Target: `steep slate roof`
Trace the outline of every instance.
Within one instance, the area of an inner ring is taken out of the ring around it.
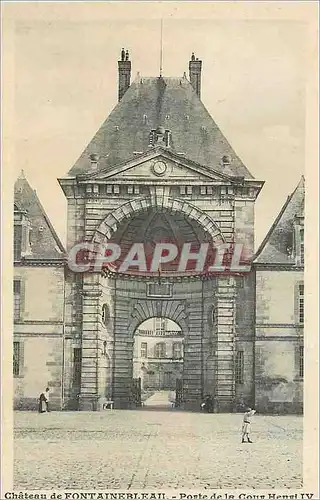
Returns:
[[[133,158],[133,152],[143,152],[148,150],[150,130],[161,126],[172,131],[172,149],[178,153],[184,153],[185,157],[207,167],[212,167],[229,175],[243,177],[248,179],[252,176],[232,148],[204,106],[188,80],[184,77],[180,78],[172,78],[161,77],[157,78],[137,78],[132,84],[101,127],[70,171],[68,175],[72,176],[83,173],[90,169],[90,154],[99,154],[99,168],[111,167]],[[231,165],[221,167],[221,158],[228,154],[232,160]]]
[[[30,221],[32,229],[31,233],[32,253],[24,258],[27,260],[38,259],[62,259],[65,250],[50,221],[35,191],[31,187],[23,173],[16,181],[14,187],[14,206],[15,210],[26,212],[26,215]],[[44,231],[38,231],[41,226]]]
[[[304,217],[305,187],[305,181],[303,176],[302,176],[295,190],[287,199],[278,216],[266,236],[256,254],[254,259],[254,263],[263,264],[294,264],[295,262],[293,258],[288,254],[287,247],[293,248],[293,223],[295,217]]]

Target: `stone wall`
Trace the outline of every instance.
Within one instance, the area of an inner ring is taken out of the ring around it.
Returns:
[[[303,271],[257,269],[256,277],[256,331],[255,354],[255,404],[258,411],[282,413],[291,412],[302,412],[303,406],[303,377],[300,371],[300,350],[303,346],[303,324],[299,324],[298,285],[303,282]]]
[[[33,266],[17,266],[14,270],[14,280],[21,280],[21,286],[22,290],[21,297],[21,322],[27,322],[40,321],[53,322],[62,321],[63,314],[64,294],[64,270],[63,265],[57,267],[41,266],[37,267]]]
[[[14,408],[19,409],[36,409],[39,395],[48,385],[51,390],[51,405],[53,409],[62,409],[63,369],[64,329],[64,268],[60,267],[17,267],[14,271],[14,279],[21,280],[21,318],[14,322],[14,332],[13,341],[19,343],[19,374],[14,376]]]
[[[252,406],[254,398],[254,379],[253,375],[254,361],[254,342],[255,294],[255,275],[252,270],[251,272],[242,277],[236,278],[236,320],[235,329],[236,333],[235,338],[235,357],[238,351],[242,351],[243,355],[243,382],[235,384],[236,402],[235,407],[242,411],[245,406]]]
[[[14,409],[30,409],[35,410],[38,406],[38,400],[40,393],[44,391],[47,386],[51,389],[50,394],[51,408],[57,410],[62,409],[62,399],[61,395],[62,385],[62,371],[63,353],[62,336],[53,337],[49,334],[44,334],[37,336],[33,336],[31,332],[29,335],[14,335],[14,341],[20,343],[21,356],[23,359],[23,365],[21,368],[21,375],[14,377]]]

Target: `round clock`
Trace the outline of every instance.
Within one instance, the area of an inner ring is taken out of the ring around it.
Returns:
[[[164,175],[167,169],[167,165],[163,162],[161,161],[157,161],[159,162],[154,163],[153,167],[153,171],[156,175],[160,176]]]

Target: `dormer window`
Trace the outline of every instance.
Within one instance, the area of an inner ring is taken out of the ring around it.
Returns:
[[[228,155],[224,155],[222,158],[221,163],[222,161],[222,166],[227,166],[231,164],[231,157]]]
[[[165,131],[164,140],[163,138],[166,147],[170,147],[171,143],[171,132],[168,130]]]
[[[156,141],[155,140],[156,136],[156,132],[154,129],[150,131],[149,136],[149,144],[150,146],[154,146]]]
[[[304,222],[302,217],[296,217],[294,223],[294,245],[295,259],[296,265],[301,266],[305,265],[304,264]]]
[[[14,261],[19,260],[21,259],[22,247],[22,226],[20,225],[15,225],[14,228],[14,245],[13,243],[14,251]]]
[[[158,127],[157,129],[152,129],[149,134],[149,146],[153,147],[154,146],[158,146],[158,145],[166,147],[170,147],[171,143],[171,131],[162,127]]]
[[[21,259],[22,257],[31,253],[31,224],[27,216],[27,212],[19,212],[15,213],[13,243],[14,260],[16,261]]]
[[[301,228],[300,231],[300,255],[301,265],[304,265],[304,228]]]

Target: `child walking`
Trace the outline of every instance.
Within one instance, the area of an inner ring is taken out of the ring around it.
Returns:
[[[245,441],[245,436],[247,439],[248,444],[253,442],[250,439],[250,434],[251,418],[256,412],[257,411],[250,408],[248,408],[243,417],[242,434],[242,443],[246,442]]]

